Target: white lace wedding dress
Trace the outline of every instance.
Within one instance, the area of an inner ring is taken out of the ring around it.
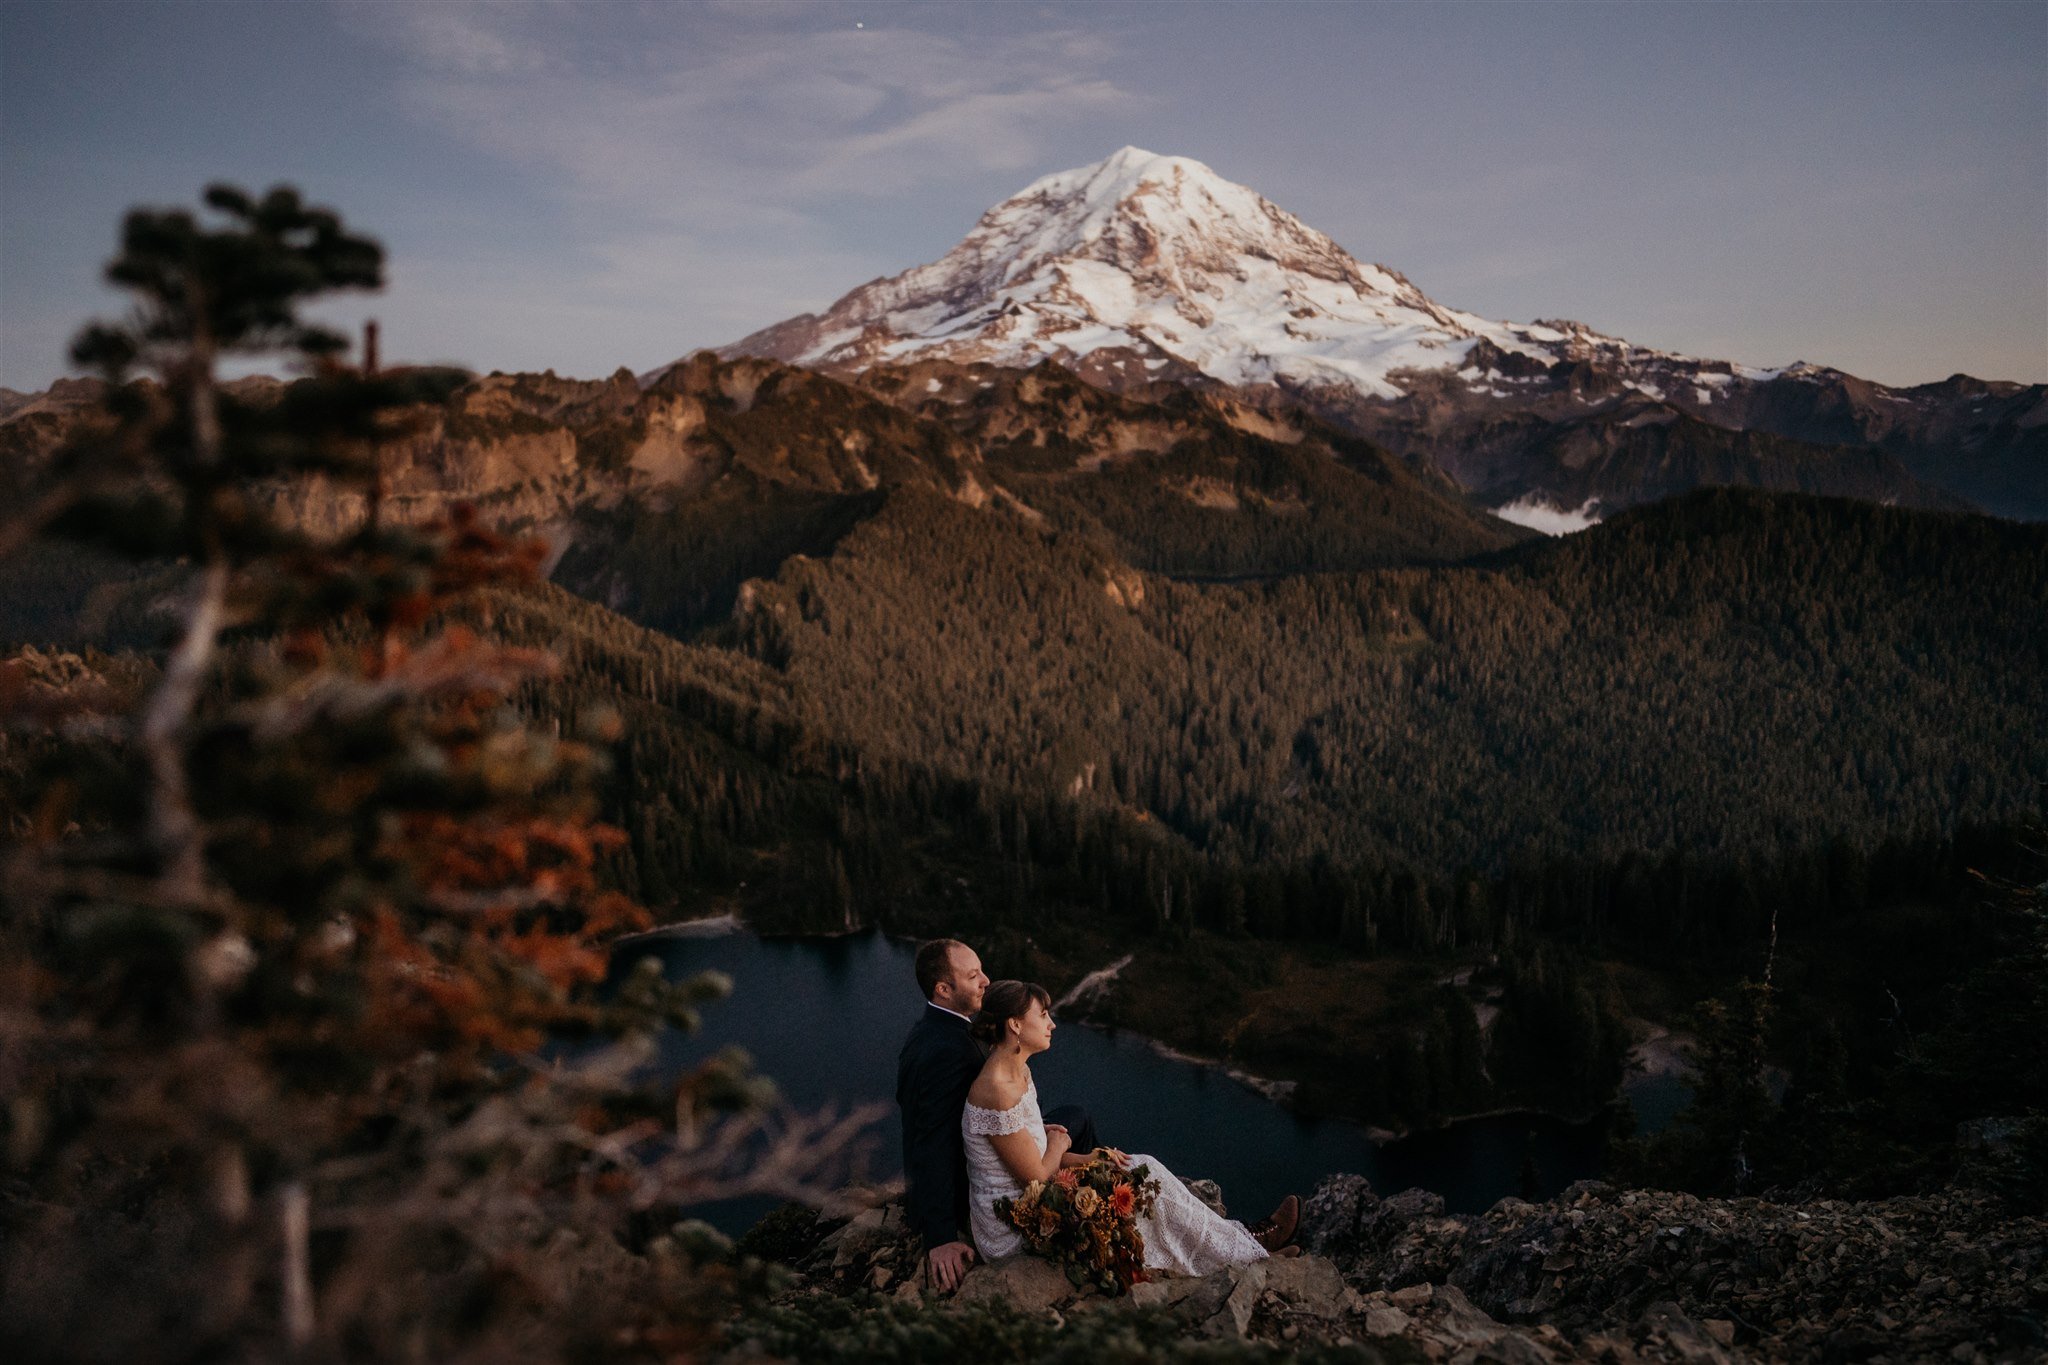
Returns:
[[[1224,1267],[1263,1259],[1269,1254],[1241,1223],[1218,1216],[1191,1192],[1156,1157],[1130,1154],[1131,1167],[1148,1166],[1160,1189],[1152,1211],[1138,1219],[1145,1245],[1144,1264],[1149,1269],[1169,1270],[1190,1275],[1203,1275]],[[1003,1164],[989,1138],[1029,1130],[1041,1155],[1046,1151],[1046,1135],[1034,1081],[1016,1105],[999,1112],[967,1103],[962,1118],[968,1178],[971,1230],[975,1246],[985,1259],[1012,1256],[1027,1249],[1022,1234],[995,1213],[995,1200],[1020,1194],[1022,1187]]]

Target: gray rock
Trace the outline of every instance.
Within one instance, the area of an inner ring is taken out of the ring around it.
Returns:
[[[1134,1307],[1166,1307],[1174,1309],[1179,1315],[1195,1323],[1205,1323],[1219,1313],[1236,1284],[1228,1270],[1201,1277],[1161,1275],[1133,1286],[1127,1299]]]
[[[1446,1205],[1440,1195],[1422,1189],[1410,1189],[1384,1199],[1380,1203],[1375,1223],[1390,1226],[1397,1230],[1409,1223],[1425,1219],[1442,1217]]]
[[[1192,1322],[1206,1322],[1223,1311],[1223,1302],[1229,1298],[1237,1283],[1228,1271],[1214,1271],[1214,1273],[1180,1281],[1189,1288],[1179,1300],[1181,1313]]]
[[[1431,1302],[1439,1314],[1433,1324],[1434,1330],[1441,1335],[1464,1343],[1485,1344],[1493,1342],[1508,1332],[1506,1328],[1477,1307],[1454,1285],[1435,1286]]]
[[[1025,1311],[1048,1311],[1076,1295],[1077,1291],[1063,1271],[1045,1259],[1029,1254],[1011,1257],[970,1268],[953,1296],[956,1302],[971,1303],[1002,1299]]]
[[[1297,1237],[1306,1250],[1325,1256],[1346,1257],[1356,1254],[1380,1201],[1366,1177],[1355,1175],[1335,1175],[1325,1179],[1304,1203]]]
[[[863,1211],[820,1241],[820,1251],[831,1251],[833,1268],[842,1269],[865,1257],[875,1245],[891,1235],[889,1228],[890,1208],[877,1206]]]
[[[1219,1185],[1215,1181],[1207,1179],[1183,1179],[1182,1184],[1193,1194],[1220,1217],[1229,1217]]]
[[[1715,1339],[1683,1313],[1676,1303],[1661,1302],[1652,1305],[1644,1312],[1635,1329],[1638,1336],[1661,1341],[1677,1359],[1689,1365],[1736,1365],[1740,1358],[1723,1349]]]
[[[1365,1331],[1369,1337],[1388,1337],[1400,1335],[1407,1331],[1413,1321],[1406,1313],[1390,1304],[1373,1303],[1365,1311]]]
[[[1127,1297],[1133,1308],[1173,1308],[1180,1304],[1202,1284],[1201,1279],[1186,1277],[1155,1277],[1132,1286]]]
[[[1335,1318],[1344,1314],[1349,1288],[1337,1268],[1328,1258],[1312,1255],[1295,1258],[1263,1261],[1265,1289],[1278,1294],[1298,1309],[1325,1318]]]
[[[1266,1286],[1267,1268],[1272,1262],[1261,1261],[1219,1272],[1232,1276],[1234,1284],[1220,1311],[1205,1324],[1204,1330],[1211,1335],[1233,1334],[1240,1338],[1247,1336],[1253,1311]]]

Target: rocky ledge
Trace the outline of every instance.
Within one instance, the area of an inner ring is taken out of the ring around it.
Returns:
[[[2048,1359],[2048,1221],[1968,1190],[1866,1203],[1719,1200],[1582,1183],[1546,1205],[1507,1199],[1481,1216],[1446,1215],[1439,1197],[1417,1189],[1382,1198],[1359,1176],[1326,1180],[1306,1205],[1302,1234],[1306,1254],[1192,1277],[1161,1275],[1119,1299],[1076,1288],[1050,1263],[1025,1256],[972,1269],[950,1300],[965,1305],[997,1301],[1063,1321],[1077,1313],[1154,1311],[1181,1319],[1191,1337],[1263,1342],[1287,1352],[1314,1343],[1355,1349],[1357,1359],[1515,1365],[1574,1362],[1899,1361],[1994,1362]],[[793,1209],[786,1215],[781,1256],[798,1270],[794,1295],[878,1293],[908,1303],[944,1300],[920,1281],[917,1248],[892,1200],[841,1223],[817,1223]],[[1207,1181],[1190,1184],[1218,1208],[1221,1196]]]
[[[1398,1294],[1415,1285],[1460,1289],[1479,1308],[1509,1322],[1542,1324],[1568,1335],[1596,1358],[1621,1355],[1615,1324],[1694,1320],[1717,1346],[1771,1360],[1980,1362],[2048,1359],[2048,1219],[1968,1188],[1869,1202],[1822,1200],[1795,1204],[1624,1189],[1585,1181],[1545,1205],[1506,1199],[1482,1216],[1447,1216],[1438,1197],[1416,1189],[1382,1199],[1358,1176],[1326,1180],[1303,1215],[1309,1249],[1330,1258],[1354,1289]]]

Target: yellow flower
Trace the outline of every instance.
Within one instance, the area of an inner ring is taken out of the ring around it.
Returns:
[[[1101,1198],[1095,1190],[1084,1185],[1076,1192],[1074,1200],[1076,1211],[1084,1218],[1092,1217],[1101,1205]]]

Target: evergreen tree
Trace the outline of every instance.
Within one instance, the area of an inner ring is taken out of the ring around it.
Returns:
[[[285,188],[259,198],[219,185],[206,192],[212,222],[181,210],[132,212],[108,276],[136,300],[128,322],[88,328],[74,352],[106,375],[107,413],[58,463],[29,511],[46,533],[187,564],[190,585],[169,653],[116,688],[52,689],[14,671],[8,760],[36,768],[6,861],[0,951],[7,1018],[5,1149],[20,1179],[0,1202],[0,1319],[30,1356],[115,1360],[324,1347],[330,1353],[460,1355],[505,1332],[503,1346],[551,1358],[587,1326],[509,1268],[544,1257],[561,1228],[611,1235],[631,1216],[739,1187],[799,1185],[832,1146],[798,1130],[751,1169],[704,1136],[718,1115],[767,1098],[733,1057],[663,1093],[629,1082],[662,1024],[690,1025],[720,980],[667,985],[651,960],[603,996],[609,940],[647,917],[601,875],[625,838],[596,819],[595,791],[618,718],[592,713],[574,738],[528,727],[512,704],[556,665],[544,652],[496,644],[447,620],[479,587],[531,578],[542,549],[486,530],[467,509],[418,527],[381,517],[376,453],[440,376],[359,374],[336,363],[341,339],[297,318],[305,300],[381,282],[381,249]],[[653,1260],[595,1311],[648,1353],[716,1317],[717,1281]],[[275,509],[313,478],[363,493],[361,523],[329,537],[296,528]],[[306,371],[274,406],[236,403],[216,372],[234,354],[282,360]],[[589,1040],[552,1060],[539,1050]]]

